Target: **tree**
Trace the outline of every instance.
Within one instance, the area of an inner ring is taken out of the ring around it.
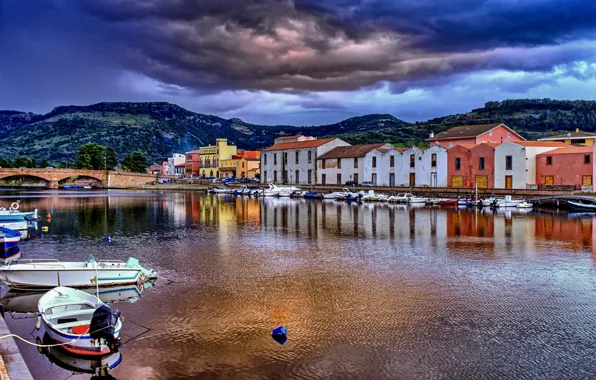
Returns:
[[[17,157],[14,162],[14,164],[13,166],[17,168],[23,167],[27,167],[30,165],[30,161],[25,157]]]
[[[75,164],[75,168],[81,169],[104,170],[106,167],[106,151],[105,147],[94,142],[90,142],[79,147]]]
[[[61,161],[59,165],[57,166],[62,169],[71,168],[72,165],[69,163],[65,161]]]
[[[45,168],[50,166],[48,161],[44,159],[40,161],[39,166],[41,168]]]
[[[9,160],[2,158],[0,158],[0,167],[3,168],[9,168],[13,167],[13,163]]]
[[[29,162],[27,166],[29,168],[36,168],[37,166],[36,160],[35,158],[31,158],[29,161]]]
[[[79,152],[78,156],[77,154],[77,159],[75,163],[75,168],[85,170],[91,170],[93,169],[92,162],[90,155],[86,153],[81,153]]]
[[[132,172],[145,173],[147,170],[147,159],[144,153],[136,151],[132,154],[127,154],[121,163],[122,167],[126,170]]]
[[[105,154],[106,170],[114,170],[118,163],[116,153],[113,147],[107,147],[106,150]]]

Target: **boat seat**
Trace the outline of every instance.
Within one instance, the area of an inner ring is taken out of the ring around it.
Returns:
[[[79,335],[84,334],[88,332],[90,327],[90,324],[81,324],[83,325],[73,326],[72,327],[72,332]]]
[[[63,330],[67,328],[72,328],[74,333],[76,334],[73,329],[80,327],[81,326],[90,326],[90,319],[88,320],[82,320],[60,324],[54,324],[54,327],[60,330]],[[83,334],[86,330],[85,328],[82,333],[78,334]]]

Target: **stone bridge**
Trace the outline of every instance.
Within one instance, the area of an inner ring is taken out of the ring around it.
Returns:
[[[61,181],[71,178],[86,178],[93,179],[99,182],[101,187],[117,187],[122,188],[139,186],[156,181],[156,176],[148,173],[134,173],[110,171],[92,170],[64,169],[24,168],[0,168],[0,179],[12,177],[28,177],[37,178],[45,181],[48,188],[58,188]]]

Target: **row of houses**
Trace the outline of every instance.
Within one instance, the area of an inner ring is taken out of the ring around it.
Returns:
[[[359,145],[351,145],[338,138],[319,139],[308,136],[286,136],[276,139],[274,145],[265,149],[261,156],[261,182],[285,183],[303,185],[340,185],[367,182],[377,186],[403,186],[503,188],[522,189],[563,185],[590,188],[594,174],[592,145],[596,135],[577,131],[573,134],[549,137],[538,141],[528,141],[503,123],[455,127],[436,135],[432,134],[428,138],[429,148],[416,147],[400,148],[387,143]]]

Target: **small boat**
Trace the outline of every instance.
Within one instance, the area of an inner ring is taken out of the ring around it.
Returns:
[[[441,199],[439,198],[431,198],[426,200],[426,204],[431,205],[439,205],[441,201]]]
[[[96,296],[76,289],[60,286],[50,290],[41,297],[38,304],[38,314],[50,338],[55,341],[62,344],[62,348],[73,354],[85,356],[92,356],[105,355],[117,352],[120,345],[119,335],[122,327],[122,323],[119,312],[114,312]]]
[[[407,203],[408,196],[408,193],[399,193],[396,195],[390,196],[388,200],[389,202],[396,203]]]
[[[91,189],[94,187],[87,185],[83,186],[84,189]]]
[[[511,195],[506,195],[504,199],[497,200],[496,205],[496,207],[517,207],[518,204],[524,202],[523,200],[514,200]]]
[[[445,200],[441,200],[439,204],[440,204],[441,207],[454,207],[458,206],[458,200],[456,199],[443,199]]]
[[[427,200],[426,198],[413,196],[412,194],[408,194],[407,203],[412,204],[422,204],[427,202]]]
[[[230,194],[234,192],[234,190],[228,188],[220,187],[214,187],[212,188],[207,190],[208,193],[213,194]]]
[[[592,203],[585,203],[580,200],[576,201],[574,201],[568,200],[567,203],[571,209],[572,208],[577,209],[592,210],[596,211],[596,204]]]
[[[308,199],[323,199],[324,197],[325,196],[321,193],[311,191],[307,191],[309,192],[304,193],[303,198]]]
[[[13,260],[17,258],[16,256],[21,252],[18,245],[20,241],[22,236],[20,232],[4,227],[0,227],[0,261],[5,261]]]
[[[157,276],[153,270],[148,270],[142,267],[136,258],[129,258],[126,263],[119,260],[109,260],[97,261],[92,255],[85,262],[61,262],[57,260],[36,260],[14,261],[0,267],[0,280],[4,281],[9,287],[19,289],[52,288],[56,286],[65,286],[77,288],[104,286],[115,286],[142,283]]]
[[[517,204],[516,207],[519,208],[531,209],[533,206],[533,204],[529,202],[525,201],[522,202]]]
[[[379,201],[380,197],[376,194],[375,194],[374,190],[370,190],[362,197],[362,201],[367,202],[375,202]]]
[[[290,197],[293,198],[303,198],[306,193],[306,191],[295,191],[291,193]]]
[[[38,350],[48,358],[50,362],[55,364],[60,367],[74,373],[81,373],[93,375],[92,379],[108,379],[113,377],[109,376],[109,372],[118,366],[122,361],[122,355],[119,351],[105,356],[89,357],[83,357],[76,355],[60,347],[42,347]],[[58,343],[50,337],[46,332],[42,338],[36,337],[36,344],[43,345],[49,346]]]
[[[36,209],[32,212],[22,212],[18,211],[20,206],[20,201],[16,201],[11,204],[9,209],[4,208],[0,208],[0,222],[16,222],[29,220],[33,219],[37,219],[38,215],[38,210]]]

